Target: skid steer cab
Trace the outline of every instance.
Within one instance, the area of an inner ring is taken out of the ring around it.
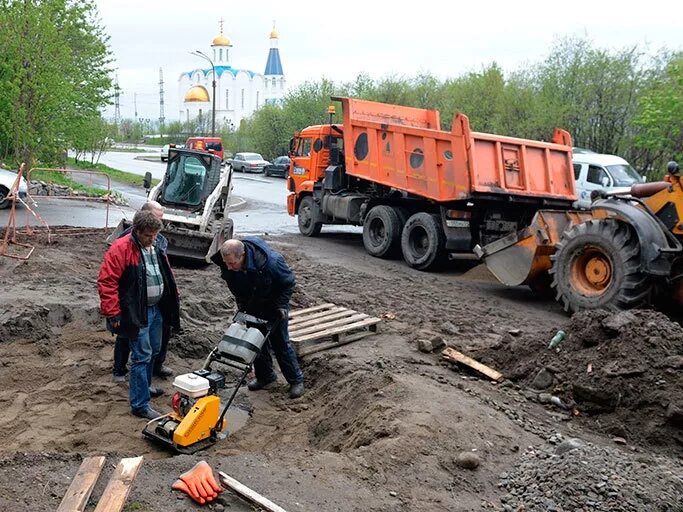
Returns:
[[[228,214],[232,183],[232,169],[221,166],[221,159],[217,155],[200,151],[170,147],[165,173],[159,183],[151,189],[152,179],[151,173],[146,174],[144,184],[149,200],[158,201],[164,208],[162,234],[168,239],[168,255],[209,262],[209,256],[215,252],[225,240],[232,238],[233,224]],[[124,218],[107,241],[113,240],[126,230],[131,224],[130,220]]]
[[[227,426],[225,416],[236,395],[252,368],[254,361],[276,325],[243,313],[237,313],[216,347],[211,351],[202,368],[193,372],[177,376],[172,384],[176,391],[171,400],[172,411],[147,423],[143,431],[144,437],[159,443],[180,453],[190,454],[213,445],[220,439],[227,436],[223,433]],[[221,410],[220,391],[226,387],[226,377],[224,373],[213,368],[218,364],[239,370],[237,381],[228,400]]]

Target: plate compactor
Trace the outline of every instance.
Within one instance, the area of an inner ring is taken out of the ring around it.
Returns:
[[[233,323],[227,328],[218,345],[209,354],[202,369],[178,376],[174,379],[173,387],[177,390],[171,400],[172,411],[148,422],[142,432],[145,437],[169,447],[180,453],[191,454],[215,444],[218,439],[227,437],[223,432],[227,425],[224,416],[252,368],[254,361],[277,324],[270,324],[266,321],[238,311],[233,319]],[[221,372],[212,369],[212,363],[218,363],[240,370],[238,382],[225,406],[221,409],[219,391],[225,387],[225,375]]]

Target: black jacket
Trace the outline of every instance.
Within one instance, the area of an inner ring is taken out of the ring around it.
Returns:
[[[295,277],[282,255],[270,248],[266,242],[253,236],[242,240],[245,247],[246,271],[232,271],[227,268],[219,252],[212,256],[211,260],[221,268],[221,277],[225,280],[234,296],[239,310],[261,318],[271,320],[276,318],[276,309],[288,309],[290,299],[296,284]]]

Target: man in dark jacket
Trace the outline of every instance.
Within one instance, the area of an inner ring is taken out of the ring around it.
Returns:
[[[114,347],[113,382],[126,382],[127,365],[130,353],[129,339],[117,334]],[[164,321],[162,332],[161,348],[159,353],[154,362],[153,375],[160,377],[167,377],[173,375],[173,370],[164,364],[166,359],[171,331],[169,324]],[[140,211],[151,211],[160,221],[163,217],[164,207],[156,201],[147,201],[141,206]],[[156,249],[164,255],[167,253],[168,242],[163,235],[158,234],[154,243]],[[117,236],[115,233],[107,241],[111,243],[115,239],[128,235],[132,231],[132,227],[130,227]]]
[[[163,322],[167,322],[173,328],[179,329],[179,302],[176,284],[166,255],[153,246],[162,225],[161,221],[150,211],[140,211],[135,214],[132,232],[116,240],[105,255],[97,282],[101,303],[101,311],[107,318],[108,327],[115,333],[129,339],[131,352],[131,367],[129,381],[129,399],[133,415],[151,419],[161,415],[149,406],[153,363],[160,349]]]
[[[288,395],[292,398],[298,398],[304,393],[303,374],[299,366],[296,354],[289,340],[288,327],[289,302],[295,286],[295,277],[281,254],[271,249],[264,240],[253,237],[241,240],[233,239],[226,241],[212,258],[213,262],[221,268],[221,276],[226,282],[235,299],[238,310],[272,322],[277,322],[268,341],[254,362],[255,378],[248,383],[248,389],[254,391],[262,389],[276,380],[269,348],[271,346],[281,370],[290,387]]]

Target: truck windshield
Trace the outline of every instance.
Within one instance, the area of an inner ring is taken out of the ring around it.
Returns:
[[[614,186],[629,186],[635,183],[640,183],[642,179],[638,172],[629,165],[618,164],[620,165],[609,165],[607,168],[613,178]]]
[[[181,204],[191,206],[196,206],[201,204],[204,181],[206,173],[206,169],[201,160],[197,157],[193,155],[182,155],[181,157],[174,160],[170,163],[167,173],[167,179],[163,194],[163,203]]]

